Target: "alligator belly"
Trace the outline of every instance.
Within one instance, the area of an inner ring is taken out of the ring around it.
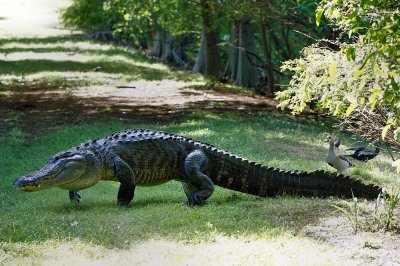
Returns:
[[[143,170],[136,173],[135,174],[135,180],[137,185],[142,186],[152,186],[162,184],[167,182],[171,180],[180,180],[179,175],[176,173],[168,173],[161,171]]]

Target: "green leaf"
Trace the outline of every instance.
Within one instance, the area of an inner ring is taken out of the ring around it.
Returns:
[[[389,78],[391,79],[391,83],[392,89],[396,92],[398,92],[400,89],[399,85],[398,84],[393,77]]]
[[[376,83],[373,85],[373,90],[374,88],[373,93],[379,94],[378,93],[382,92],[382,89],[380,85]]]
[[[357,79],[358,78],[366,71],[364,70],[366,69],[362,68],[358,70],[353,74],[353,77]]]
[[[335,61],[330,64],[328,69],[329,73],[329,74],[332,79],[335,78],[337,69],[337,62]]]
[[[394,137],[396,141],[399,141],[400,133],[400,127],[396,127],[398,128],[394,131],[395,136]]]
[[[347,109],[345,115],[347,117],[353,112],[356,107],[357,109],[358,104],[357,102],[355,103],[351,103]]]
[[[354,103],[357,104],[357,98],[353,95],[349,95],[346,97],[347,99],[350,103]]]
[[[324,9],[320,8],[318,8],[316,12],[316,24],[318,28],[320,24],[320,21],[324,12]]]
[[[387,125],[383,128],[382,133],[382,140],[384,140],[386,136],[388,131],[391,127],[393,125],[390,124],[388,125]]]
[[[366,76],[363,76],[360,82],[358,89],[359,90],[361,91],[365,86],[367,82],[367,80]]]
[[[352,61],[354,61],[356,56],[356,48],[352,47],[351,47],[347,49],[346,52],[346,56],[348,61],[354,60]]]

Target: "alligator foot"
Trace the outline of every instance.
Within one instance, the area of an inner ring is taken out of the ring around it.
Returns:
[[[194,192],[190,194],[188,198],[188,205],[191,206],[201,206],[207,203],[206,202],[197,192],[196,192]]]
[[[188,200],[189,205],[204,205],[206,200],[211,196],[214,190],[214,185],[211,179],[200,170],[203,164],[206,160],[206,156],[203,152],[199,150],[195,150],[188,155],[185,160],[184,165],[184,171],[187,181],[183,183],[183,187]]]
[[[74,202],[79,203],[81,198],[81,197],[78,192],[73,191],[69,191],[69,197],[71,202]]]

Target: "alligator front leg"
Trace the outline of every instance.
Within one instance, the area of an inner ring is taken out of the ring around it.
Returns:
[[[71,202],[75,202],[79,203],[81,198],[81,197],[78,192],[74,191],[69,191],[69,198]]]
[[[117,205],[122,206],[127,206],[132,200],[134,196],[134,192],[136,185],[136,184],[133,172],[130,166],[124,161],[120,158],[118,157],[114,159],[114,174],[117,178],[121,184],[119,190],[117,200]]]
[[[211,196],[214,191],[214,185],[211,179],[206,175],[201,172],[201,168],[202,164],[206,161],[206,156],[203,152],[199,150],[195,150],[188,155],[184,162],[184,171],[185,175],[188,180],[183,186],[188,199],[189,205],[199,205],[204,204],[205,200]]]

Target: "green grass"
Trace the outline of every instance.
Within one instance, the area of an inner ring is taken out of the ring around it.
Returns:
[[[41,39],[35,38],[0,40],[0,54],[4,57],[0,62],[0,75],[14,77],[27,77],[44,73],[48,74],[54,72],[61,76],[65,73],[83,73],[89,75],[95,71],[107,75],[117,75],[121,78],[129,81],[141,79],[148,80],[156,80],[171,79],[183,81],[195,81],[200,79],[199,75],[175,71],[162,64],[158,60],[151,59],[134,50],[110,45],[83,38],[71,37],[50,37]],[[78,57],[84,57],[87,59],[83,61],[77,60]],[[12,56],[19,58],[19,60],[10,60]],[[34,53],[35,58],[28,58]]]
[[[179,183],[173,182],[153,187],[138,187],[134,200],[128,208],[116,208],[117,183],[103,182],[81,192],[82,200],[80,204],[69,203],[68,192],[57,188],[33,193],[28,193],[15,190],[11,184],[16,177],[37,169],[53,154],[87,140],[101,137],[118,130],[141,127],[172,132],[209,143],[251,160],[270,166],[293,170],[313,171],[319,169],[333,171],[324,161],[327,148],[322,140],[332,131],[332,121],[326,119],[317,121],[304,117],[294,117],[276,112],[255,113],[243,117],[230,112],[220,115],[209,114],[180,117],[177,122],[160,125],[155,123],[141,124],[127,124],[102,120],[94,124],[68,125],[43,129],[36,136],[20,131],[21,113],[11,110],[3,115],[3,120],[12,126],[12,130],[0,137],[0,264],[24,265],[29,264],[69,265],[74,264],[118,264],[129,265],[144,264],[199,265],[209,264],[220,265],[232,264],[247,265],[336,265],[342,263],[334,254],[328,252],[328,246],[303,236],[301,231],[304,226],[315,223],[323,217],[330,217],[337,199],[328,199],[282,196],[275,198],[261,198],[218,188],[205,206],[192,208],[185,204],[186,198]],[[155,80],[170,79],[186,81],[195,81],[199,79],[198,75],[175,71],[132,50],[74,37],[51,37],[41,39],[35,38],[0,40],[0,51],[6,58],[0,61],[0,91],[26,89],[66,89],[101,84],[105,86],[110,76],[119,82],[137,79]],[[347,174],[360,176],[364,181],[379,185],[399,187],[399,181],[390,165],[390,158],[383,152],[373,161],[366,164],[358,163],[356,169],[348,170]],[[211,83],[204,85],[197,85],[197,89],[222,89],[249,95],[253,94],[237,87]],[[35,52],[36,59],[8,60],[17,54]],[[351,146],[356,143],[347,134],[340,134],[344,145]],[[78,61],[75,55],[88,59]],[[224,104],[216,101],[215,106]],[[71,60],[64,60],[71,54]],[[96,73],[91,72],[100,66]]]
[[[41,136],[27,136],[15,130],[2,138],[0,150],[0,215],[0,259],[4,253],[3,262],[19,262],[28,259],[39,264],[60,256],[58,251],[67,248],[67,254],[74,259],[101,260],[105,260],[108,255],[121,259],[129,250],[134,253],[144,245],[165,243],[158,255],[173,253],[172,259],[179,260],[180,252],[173,252],[175,248],[184,248],[186,243],[194,249],[185,255],[197,257],[196,253],[208,248],[215,257],[221,256],[216,249],[221,238],[227,238],[233,253],[239,252],[240,244],[248,241],[262,245],[274,245],[281,240],[283,247],[293,241],[303,246],[297,251],[303,253],[318,250],[324,254],[324,247],[296,235],[304,225],[316,222],[319,218],[330,215],[335,199],[306,198],[283,196],[276,198],[259,198],[218,188],[205,206],[192,208],[184,204],[186,199],[179,183],[173,182],[153,187],[138,187],[133,204],[126,208],[115,207],[118,183],[104,182],[81,192],[83,200],[80,204],[70,204],[66,190],[54,189],[32,193],[16,191],[11,184],[16,177],[38,168],[53,154],[89,139],[97,138],[121,129],[141,127],[164,130],[181,134],[216,145],[246,158],[268,165],[287,169],[312,171],[318,169],[329,169],[324,160],[326,149],[322,141],[329,131],[318,122],[293,121],[283,118],[268,118],[264,116],[240,117],[230,112],[222,116],[210,115],[200,118],[193,118],[187,122],[164,125],[145,124],[99,123],[91,125],[80,125],[56,128]],[[395,184],[395,176],[392,169],[379,168],[387,159],[387,155],[380,155],[375,163],[362,164],[354,170],[366,180],[373,180],[382,185]],[[273,254],[262,253],[255,261],[273,258]],[[343,135],[343,143],[352,141],[348,136]],[[310,264],[317,262],[310,257]],[[146,262],[143,257],[137,262]],[[324,264],[330,264],[328,259]]]

